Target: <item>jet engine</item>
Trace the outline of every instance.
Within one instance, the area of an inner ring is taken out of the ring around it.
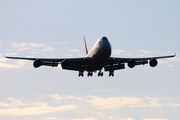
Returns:
[[[128,63],[128,67],[132,68],[135,67],[136,64],[134,60],[132,59],[130,59]]]
[[[69,64],[68,61],[64,60],[61,64],[62,68],[67,68]]]
[[[149,63],[149,64],[151,67],[155,67],[158,63],[158,61],[154,58],[152,58]]]
[[[137,65],[141,65],[148,64],[148,61],[146,60],[142,60],[136,61],[132,59],[130,59],[128,63],[128,66],[131,68],[135,67]]]
[[[35,60],[33,64],[34,67],[37,68],[41,66],[41,64],[42,66],[41,61],[37,60]]]

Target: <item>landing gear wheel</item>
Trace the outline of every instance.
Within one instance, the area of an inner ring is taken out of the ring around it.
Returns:
[[[79,72],[79,77],[82,76],[83,78],[83,72]]]
[[[103,76],[103,72],[99,72],[98,74],[98,78],[100,76]]]
[[[93,73],[92,72],[88,72],[87,76],[89,77],[90,75],[92,78]]]
[[[109,71],[109,78],[110,76],[114,77],[114,71]]]

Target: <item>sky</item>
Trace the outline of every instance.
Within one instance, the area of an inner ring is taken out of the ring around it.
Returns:
[[[180,13],[180,0],[98,0],[52,0],[0,0],[0,119],[3,120],[95,120],[179,120],[180,116],[180,73],[179,75],[180,67]],[[61,65],[57,67],[49,67],[43,66],[36,69],[33,66],[33,61],[15,60],[5,59],[3,53],[9,56],[30,57],[57,58],[75,58],[84,56],[83,45],[83,36],[85,36],[88,49],[89,51],[98,39],[105,36],[109,39],[112,47],[112,56],[119,57],[150,57],[157,56],[172,55],[176,52],[176,58],[163,59],[158,60],[158,64],[154,69],[147,65],[136,66],[132,69],[126,65],[124,70],[117,70],[114,77],[109,77],[109,72],[104,72],[104,77],[98,77],[97,72],[91,77],[87,77],[87,72],[84,73],[84,77],[78,77],[78,72],[74,71],[62,70]]]

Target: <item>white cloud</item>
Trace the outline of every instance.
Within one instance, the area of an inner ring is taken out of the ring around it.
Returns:
[[[129,117],[125,120],[136,120],[134,119],[130,117]]]
[[[21,51],[29,49],[29,47],[27,47],[27,43],[22,42],[18,43],[14,43],[10,45],[15,48],[19,51]]]
[[[147,50],[140,50],[138,51],[144,54],[148,54],[152,52],[153,51]]]
[[[110,109],[122,107],[129,107],[133,108],[140,107],[159,107],[163,104],[158,103],[157,101],[161,99],[156,98],[152,98],[146,97],[143,99],[144,98],[132,97],[115,97],[105,98],[101,98],[98,96],[88,96],[92,99],[91,100],[87,100],[91,103],[91,105],[97,108],[98,109]]]
[[[103,89],[101,90],[91,90],[89,91],[98,92],[113,92],[118,90],[107,89]]]
[[[26,43],[21,42],[19,43],[14,43],[10,46],[12,46],[16,48],[24,47],[28,44]]]
[[[6,62],[10,60],[0,59],[0,64],[0,68],[10,69],[15,68],[21,68],[23,65],[24,67],[25,61],[20,60],[15,62],[16,63],[10,63],[12,64],[8,63],[2,63],[1,61]]]
[[[124,50],[116,49],[112,51],[112,54],[115,55],[121,55],[119,54],[126,52]]]
[[[166,106],[175,107],[180,107],[180,104],[174,103],[170,103]]]
[[[136,120],[130,117],[123,119],[120,120]]]
[[[174,56],[176,57],[170,58],[167,59],[170,61],[180,61],[180,57]]]
[[[83,119],[78,118],[72,119],[75,120],[96,120],[96,118],[92,117],[88,118],[81,118]]]
[[[54,103],[60,103],[62,101],[66,101],[71,99],[80,100],[84,100],[84,98],[72,96],[61,94],[63,95],[54,94],[52,95],[43,95],[38,98],[44,98],[48,97],[52,98]]]
[[[36,43],[28,43],[20,42],[18,43],[13,43],[10,45],[18,50],[16,51],[22,51],[30,49],[28,50],[33,51],[35,51],[48,52],[46,51],[51,52],[55,49],[44,44]]]
[[[29,46],[34,47],[45,47],[47,45],[43,44],[33,43],[28,44]]]
[[[75,52],[79,52],[81,50],[75,49],[70,49],[69,51]]]
[[[107,120],[136,120],[130,117],[121,119],[112,117],[108,117]]]
[[[45,95],[37,96],[37,100],[33,101],[24,101],[20,99],[16,99],[12,97],[4,99],[7,101],[0,101],[0,107],[1,107],[0,111],[0,115],[24,116],[29,115],[40,115],[50,113],[59,112],[64,111],[75,110],[79,108],[78,105],[82,107],[82,106],[84,107],[79,110],[89,107],[98,109],[98,113],[97,111],[96,114],[99,118],[105,118],[111,120],[134,120],[134,119],[130,117],[121,119],[119,118],[111,117],[101,111],[99,111],[99,109],[103,110],[107,109],[128,108],[134,108],[161,107],[163,106],[168,107],[179,107],[180,105],[179,103],[175,103],[172,101],[176,100],[176,101],[180,99],[178,98],[169,98],[171,97],[166,98],[148,97],[149,96],[142,97],[128,96],[112,97],[104,98],[97,96],[91,96],[77,97],[75,96],[62,94],[62,95],[57,94],[53,94],[51,95]],[[82,116],[85,118],[81,118],[69,119],[70,120],[94,120],[97,118],[91,117],[86,117]],[[46,117],[48,118],[44,118],[44,120],[48,120],[52,119],[56,120],[63,118],[50,117]],[[45,100],[46,102],[42,102]],[[46,101],[47,99],[49,102]],[[39,101],[41,102],[36,102]]]
[[[17,53],[7,53],[4,55],[11,56],[17,55]]]
[[[53,52],[54,48],[50,47],[45,47],[40,51],[45,52]]]
[[[42,119],[44,120],[64,120],[62,118],[52,117],[48,117],[46,118]]]
[[[152,118],[147,118],[145,119],[141,119],[144,120],[167,120],[169,119],[164,119]]]
[[[98,114],[100,118],[104,118],[106,116],[101,112],[96,113]]]
[[[16,107],[14,108],[0,109],[0,115],[8,115],[19,116],[34,115],[40,115],[50,113],[62,111],[74,110],[78,108],[77,106],[72,104],[73,105],[64,105],[56,107],[48,106],[49,105],[44,106],[30,107],[20,108]]]
[[[0,106],[3,107],[16,107],[13,105],[8,103],[2,102],[0,102]]]
[[[110,120],[114,120],[114,117],[111,116],[106,119]]]
[[[4,109],[0,109],[0,115],[7,115],[18,116],[35,115],[39,115],[55,112],[65,111],[74,110],[78,108],[77,105],[73,104],[70,104],[58,106],[54,107],[55,106],[49,106],[48,103],[43,102],[27,101],[23,101],[18,99],[10,98],[6,98],[7,102],[0,102],[0,106],[2,107],[6,107]]]

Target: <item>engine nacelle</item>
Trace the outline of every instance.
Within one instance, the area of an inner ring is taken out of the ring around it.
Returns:
[[[158,61],[154,58],[152,58],[149,63],[149,64],[151,67],[155,67],[158,63]]]
[[[130,59],[128,63],[128,66],[131,68],[135,67],[136,64],[134,60],[132,59]]]
[[[37,68],[41,66],[42,65],[41,61],[37,60],[35,60],[33,64],[34,67]]]
[[[69,64],[69,62],[65,60],[61,63],[62,68],[67,68]]]

